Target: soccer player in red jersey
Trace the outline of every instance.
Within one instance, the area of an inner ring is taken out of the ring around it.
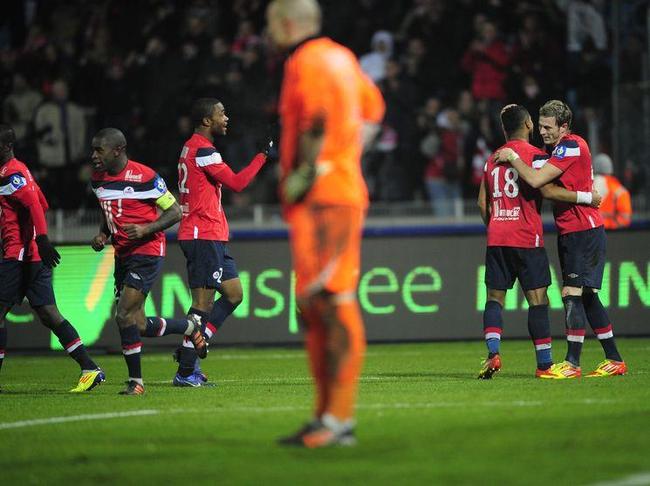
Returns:
[[[164,231],[180,220],[181,210],[173,195],[168,191],[165,182],[155,171],[144,165],[128,159],[126,152],[126,140],[122,132],[114,128],[106,128],[99,131],[92,140],[92,188],[100,203],[103,223],[98,234],[93,238],[91,245],[95,251],[101,251],[110,238],[115,252],[115,271],[116,319],[119,329],[123,351],[129,374],[127,388],[119,394],[139,395],[144,393],[141,369],[141,343],[140,336],[157,337],[169,334],[182,334],[189,337],[203,358],[207,352],[207,345],[201,331],[201,322],[191,319],[163,319],[159,317],[145,317],[144,308],[146,297],[161,269],[166,247]]]
[[[247,166],[238,173],[234,173],[214,146],[214,138],[227,132],[228,119],[223,104],[215,98],[202,98],[195,101],[191,110],[191,116],[195,129],[193,135],[183,146],[178,163],[179,183],[182,217],[178,233],[178,240],[187,261],[188,279],[192,297],[192,304],[187,314],[201,319],[206,336],[209,340],[242,301],[243,293],[235,262],[228,250],[229,228],[221,202],[222,187],[239,192],[248,186],[266,162],[272,142],[268,141],[261,152],[256,154]],[[175,386],[200,386],[208,381],[197,366],[196,354],[190,341],[186,338],[177,352],[179,367],[173,382]],[[222,296],[215,302],[215,294],[218,289]]]
[[[89,356],[76,330],[61,314],[56,304],[52,283],[52,270],[60,261],[60,256],[48,239],[45,213],[48,208],[48,203],[26,165],[14,156],[13,149],[16,139],[14,131],[10,126],[2,124],[0,130],[0,237],[2,241],[2,257],[0,264],[0,368],[4,359],[7,336],[5,317],[14,305],[22,302],[25,296],[42,323],[56,335],[63,347],[81,368],[81,376],[78,384],[71,392],[81,392],[90,390],[105,380],[105,375]]]
[[[601,215],[597,209],[580,203],[590,203],[592,196],[593,174],[590,150],[585,140],[579,136],[571,133],[572,111],[563,101],[550,100],[540,108],[539,129],[545,144],[553,150],[546,164],[537,171],[525,164],[515,150],[506,147],[497,154],[497,159],[502,162],[508,162],[519,171],[520,177],[534,187],[540,187],[554,180],[567,189],[578,192],[578,203],[556,203],[554,209],[555,220],[558,231],[558,249],[563,277],[562,295],[565,308],[568,351],[564,362],[555,364],[549,371],[557,379],[581,377],[580,357],[587,321],[591,326],[603,348],[606,359],[587,377],[600,377],[626,374],[627,367],[620,355],[614,340],[611,322],[598,296],[598,291],[601,287],[606,255],[606,238]]]
[[[510,166],[498,164],[492,155],[486,163],[484,178],[480,187],[478,204],[487,227],[486,273],[487,299],[483,316],[483,323],[488,355],[478,376],[481,379],[488,379],[502,367],[499,348],[503,326],[502,313],[507,289],[511,289],[516,279],[520,282],[529,306],[528,317],[528,329],[536,351],[537,368],[536,376],[544,377],[552,365],[550,325],[549,321],[547,289],[551,282],[548,259],[544,246],[541,214],[542,196],[558,201],[573,202],[577,201],[577,193],[553,184],[548,184],[538,190],[521,181],[517,170]],[[517,152],[526,165],[535,169],[542,167],[548,158],[547,154],[528,143],[534,126],[529,113],[522,105],[508,105],[501,111],[501,120],[506,142],[500,149],[509,148]],[[594,203],[598,204],[598,194]]]

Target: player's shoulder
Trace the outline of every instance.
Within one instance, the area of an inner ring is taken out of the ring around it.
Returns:
[[[580,156],[582,152],[586,150],[586,143],[582,137],[572,134],[564,136],[558,143],[553,150],[552,155],[554,158],[561,159],[567,157],[575,157]]]
[[[12,158],[1,167],[0,168],[0,177],[3,178],[15,173],[19,173],[25,176],[30,173],[27,167],[22,161],[15,158]]]
[[[154,169],[142,163],[131,160],[128,160],[124,173],[123,178],[125,182],[144,183],[158,177],[158,175]]]
[[[223,162],[221,155],[213,145],[209,144],[197,148],[196,150],[195,157],[196,165],[200,167],[205,167],[211,165],[222,164]]]
[[[546,159],[549,157],[544,151],[527,141],[521,140],[516,141],[512,141],[513,145],[512,147],[520,156],[525,157],[526,162],[530,162],[542,158]]]
[[[306,41],[296,48],[291,57],[298,70],[307,71],[315,68],[322,75],[325,67],[331,67],[336,70],[345,69],[346,62],[351,64],[358,63],[357,59],[353,52],[348,48],[336,42],[328,37],[317,37]]]
[[[8,195],[28,185],[32,180],[31,175],[26,165],[17,159],[13,158],[2,166],[0,169],[0,193],[3,195]]]

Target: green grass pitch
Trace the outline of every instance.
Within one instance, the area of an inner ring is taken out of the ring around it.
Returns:
[[[619,339],[619,346],[631,370],[626,377],[549,382],[534,379],[534,353],[529,341],[505,341],[502,346],[504,369],[489,382],[475,379],[485,350],[482,342],[435,343],[369,346],[358,406],[358,447],[320,450],[285,449],[274,444],[275,437],[294,431],[309,417],[313,394],[302,349],[214,349],[202,365],[218,387],[180,390],[169,385],[175,368],[169,353],[145,355],[143,365],[147,395],[140,397],[117,396],[127,372],[121,356],[97,356],[108,375],[107,383],[87,394],[78,395],[66,393],[77,381],[77,366],[63,355],[35,357],[8,355],[0,377],[0,484],[319,484],[465,484],[588,485],[611,481],[615,484],[647,484],[650,478],[650,339]],[[601,348],[593,338],[585,343],[582,367],[589,372],[602,358]],[[554,356],[561,360],[566,344],[556,339]]]

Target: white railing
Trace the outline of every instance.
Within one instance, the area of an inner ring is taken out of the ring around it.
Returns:
[[[425,201],[394,203],[373,203],[369,209],[367,226],[411,226],[424,225],[481,223],[479,211],[475,200],[463,200],[459,199],[454,202],[454,215],[444,218],[435,217],[429,203]],[[81,242],[89,241],[97,232],[101,221],[99,210],[79,209],[81,210],[55,210],[48,213],[51,238],[58,243]],[[276,205],[258,205],[244,207],[232,207],[226,208],[229,224],[232,229],[275,229],[284,227],[280,207]],[[633,203],[635,210],[634,219],[640,220],[650,218],[650,214],[645,198],[636,197]],[[544,204],[543,217],[545,221],[552,221],[551,204]],[[177,227],[172,227],[169,231],[175,231]]]

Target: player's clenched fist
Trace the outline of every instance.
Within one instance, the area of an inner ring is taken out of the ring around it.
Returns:
[[[600,207],[602,201],[602,197],[598,191],[594,189],[591,193],[592,195],[591,207],[598,208]]]
[[[146,225],[132,224],[125,224],[123,227],[124,232],[127,234],[128,238],[132,240],[137,239],[141,239],[148,235],[149,233],[147,229]]]
[[[97,252],[101,251],[104,249],[105,245],[108,240],[108,238],[104,233],[100,233],[93,237],[91,241],[91,247]]]

